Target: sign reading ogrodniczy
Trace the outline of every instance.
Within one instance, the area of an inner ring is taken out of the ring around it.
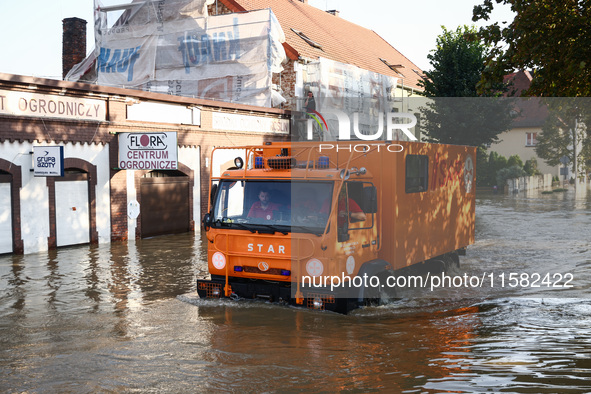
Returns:
[[[177,132],[155,132],[153,133],[119,133],[119,168],[129,170],[176,170],[178,167]]]
[[[64,177],[64,167],[63,165],[64,161],[63,146],[33,146],[34,176],[45,177],[53,176],[58,177]]]
[[[30,116],[52,118],[61,118],[85,120],[102,121],[106,120],[106,106],[105,101],[99,100],[64,96],[1,90],[0,88],[0,114],[19,116]]]

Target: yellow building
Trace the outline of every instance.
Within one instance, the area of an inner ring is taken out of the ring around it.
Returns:
[[[537,138],[540,134],[548,113],[546,105],[542,105],[539,98],[534,97],[530,98],[518,98],[516,105],[517,116],[513,122],[510,130],[499,135],[500,141],[491,145],[488,150],[490,152],[494,151],[507,158],[514,155],[518,155],[524,163],[534,157],[537,161],[539,171],[543,174],[549,173],[553,176],[559,176],[560,172],[560,166],[550,166],[545,163],[544,160],[538,157],[535,151],[535,147],[537,143]],[[526,70],[507,75],[504,82],[513,82],[512,87],[517,97],[523,91],[528,89],[532,79],[531,74]]]

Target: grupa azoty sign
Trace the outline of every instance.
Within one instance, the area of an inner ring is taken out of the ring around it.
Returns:
[[[64,177],[64,151],[63,146],[33,146],[33,172],[35,177]]]

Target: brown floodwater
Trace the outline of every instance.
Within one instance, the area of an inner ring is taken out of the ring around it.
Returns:
[[[571,191],[549,195],[505,196],[482,194],[477,197],[476,244],[468,249],[457,274],[487,279],[481,286],[451,288],[407,294],[383,306],[363,308],[346,315],[281,306],[258,301],[202,300],[195,293],[195,279],[207,276],[205,244],[200,235],[182,234],[108,245],[68,247],[46,253],[18,256],[0,256],[0,391],[5,392],[201,392],[208,391],[237,392],[332,391],[449,392],[590,392],[591,382],[591,193],[576,195]],[[572,274],[572,287],[564,287],[565,280],[542,283],[545,273]],[[515,278],[511,273],[529,275]],[[536,273],[542,277],[533,284]]]

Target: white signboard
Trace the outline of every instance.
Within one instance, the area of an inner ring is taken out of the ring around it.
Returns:
[[[289,134],[289,119],[284,119],[270,118],[266,117],[225,113],[212,112],[212,127],[217,130],[234,131],[260,132],[284,134]]]
[[[140,213],[140,206],[138,201],[137,200],[133,200],[128,203],[128,217],[131,219],[137,219]]]
[[[178,167],[177,132],[156,132],[154,133],[119,133],[119,168],[129,170],[176,170]]]
[[[18,116],[31,116],[51,118],[61,118],[106,121],[106,106],[104,101],[91,99],[86,99],[56,95],[51,95],[13,91],[0,90],[0,114],[4,114]]]
[[[64,168],[63,163],[64,161],[63,146],[33,146],[34,176],[46,177],[51,176],[60,177],[64,177]]]

